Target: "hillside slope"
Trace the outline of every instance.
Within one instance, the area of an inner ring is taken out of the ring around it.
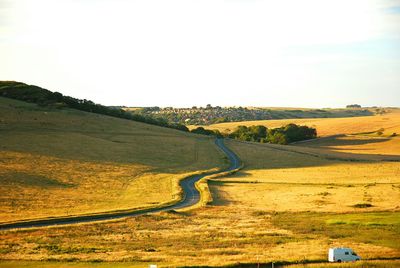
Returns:
[[[56,260],[58,265],[68,260],[82,261],[90,267],[97,267],[99,260],[113,267],[129,261],[138,262],[138,267],[156,263],[163,267],[180,267],[184,264],[201,267],[231,265],[248,262],[248,267],[256,267],[258,263],[285,261],[297,262],[326,260],[327,249],[331,247],[346,246],[353,248],[365,260],[372,258],[400,258],[400,186],[399,163],[379,161],[343,161],[327,159],[321,156],[313,156],[302,153],[285,151],[289,146],[274,145],[228,141],[227,145],[240,156],[245,165],[241,171],[230,176],[209,180],[209,186],[214,201],[210,204],[192,211],[162,213],[76,226],[62,226],[32,230],[7,231],[0,233],[0,258],[4,260],[18,259],[23,260]]]
[[[290,123],[294,123],[300,125],[304,125],[315,128],[320,139],[309,140],[295,144],[298,149],[286,147],[289,150],[297,150],[306,151],[307,153],[329,155],[335,158],[340,157],[368,159],[393,160],[398,161],[400,156],[400,109],[386,109],[385,114],[364,117],[342,118],[299,119],[272,120],[256,121],[249,121],[233,123],[225,123],[208,126],[211,130],[217,130],[227,133],[231,132],[240,125],[248,126],[257,125],[263,125],[269,128],[274,128],[283,126]]]
[[[226,164],[221,153],[215,147],[211,139],[175,130],[122,119],[65,108],[57,109],[0,97],[0,204],[2,208],[0,215],[1,222],[32,218],[90,213],[110,210],[156,206],[179,198],[178,180],[192,173],[220,168]]]
[[[257,125],[263,125],[269,128],[274,128],[283,126],[291,123],[313,127],[317,129],[318,136],[322,137],[340,134],[350,134],[368,132],[374,132],[382,129],[384,135],[390,135],[393,133],[400,133],[400,109],[386,109],[387,113],[380,115],[354,117],[338,118],[319,118],[297,119],[264,120],[254,121],[248,121],[214,124],[206,127],[209,129],[218,130],[222,132],[230,132],[240,125],[246,126]]]
[[[79,99],[69,96],[65,96],[59,92],[55,92],[33,85],[29,85],[21,82],[11,81],[0,81],[0,96],[37,104],[43,107],[64,108],[66,107],[88,112],[136,121],[185,131],[188,131],[187,127],[181,124],[169,123],[165,120],[161,119],[157,119],[147,116],[137,114],[133,114],[119,108],[115,107],[114,108],[101,105],[85,99]]]

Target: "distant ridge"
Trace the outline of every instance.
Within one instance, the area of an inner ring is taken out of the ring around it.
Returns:
[[[228,122],[233,122],[280,119],[313,118],[336,118],[343,117],[366,116],[374,115],[374,113],[371,109],[363,108],[310,109],[300,108],[273,108],[251,107],[224,107],[207,105],[207,107],[177,108],[169,107],[162,108],[158,107],[137,107],[133,108],[127,107],[120,107],[126,110],[133,112],[131,113],[158,118],[162,118],[173,123],[189,125],[209,125]]]
[[[69,96],[65,96],[58,92],[53,92],[43,88],[33,85],[29,85],[21,82],[11,81],[0,81],[0,96],[37,104],[41,106],[45,106],[57,108],[61,108],[66,107],[88,112],[136,121],[159,126],[171,128],[183,131],[188,131],[187,127],[181,124],[175,123],[169,123],[167,120],[159,118],[156,119],[150,116],[135,114],[126,111],[119,108],[113,108],[101,105],[85,99],[77,99]]]

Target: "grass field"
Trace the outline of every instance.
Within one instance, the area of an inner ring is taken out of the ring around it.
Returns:
[[[208,206],[187,211],[174,211],[104,222],[0,232],[0,264],[10,268],[22,263],[30,267],[37,267],[38,261],[46,267],[104,267],[115,264],[115,267],[144,267],[153,262],[161,267],[194,266],[206,265],[217,266],[241,263],[266,263],[275,262],[326,261],[328,247],[345,246],[353,248],[363,259],[400,259],[400,163],[395,161],[381,161],[387,157],[397,157],[390,150],[391,146],[381,146],[384,157],[377,154],[356,154],[352,151],[342,152],[308,145],[285,146],[228,141],[227,145],[240,156],[245,165],[244,169],[232,176],[208,181],[214,202]],[[133,154],[124,154],[124,150],[110,145],[105,152],[95,146],[91,147],[96,153],[85,151],[82,156],[72,154],[70,150],[62,156],[59,151],[44,152],[32,120],[20,125],[16,119],[15,127],[1,130],[2,136],[7,130],[17,134],[19,128],[32,129],[24,135],[32,135],[35,145],[22,147],[9,136],[8,141],[1,144],[3,149],[13,145],[13,150],[7,149],[8,159],[4,156],[0,164],[18,170],[41,170],[41,166],[56,165],[46,170],[61,170],[62,175],[78,165],[84,176],[92,169],[94,179],[107,166],[107,175],[99,176],[105,179],[115,172],[120,175],[128,166],[139,174],[160,173],[159,181],[171,175],[176,176],[195,171],[200,166],[203,170],[214,168],[223,161],[208,139],[194,138],[184,133],[161,129],[152,137],[143,125],[132,122],[136,127],[129,128],[126,124],[118,124],[112,120],[107,124],[114,124],[113,135],[109,129],[109,136],[104,136],[97,131],[85,132],[88,137],[102,140],[101,146],[107,146],[108,142],[118,140],[115,146],[121,146],[121,142],[126,142],[124,148],[145,152],[146,148],[156,150],[155,139],[162,139],[165,143],[156,147],[160,149],[159,159],[153,161],[148,153],[146,158]],[[399,264],[397,260],[357,262],[354,267],[388,267]],[[81,135],[78,129],[66,126],[65,133]],[[22,175],[20,180],[29,185],[38,181]],[[169,150],[181,150],[185,157],[168,155]],[[95,128],[100,122],[87,120],[86,128]],[[46,181],[46,185],[65,183],[69,180],[57,179],[57,183]],[[173,192],[160,184],[160,188],[168,196]],[[114,161],[101,159],[106,156],[110,151]],[[157,166],[161,158],[172,158]],[[154,146],[142,148],[144,141]],[[40,162],[29,165],[39,155]],[[64,190],[68,190],[78,186],[62,186]],[[47,140],[53,139],[55,135],[46,134]],[[10,183],[19,177],[9,176]],[[72,111],[57,111],[57,113],[75,113]],[[82,197],[89,194],[82,188]],[[141,186],[154,185],[147,181]],[[35,156],[24,160],[29,153]],[[45,191],[56,190],[48,186]],[[90,198],[100,198],[98,193]],[[130,163],[135,163],[135,168],[130,167]],[[108,188],[107,192],[110,197],[112,192]],[[92,185],[95,180],[88,177]],[[71,140],[68,148],[74,145]],[[132,133],[125,136],[120,133]]]
[[[221,265],[278,261],[326,260],[327,249],[332,246],[350,246],[365,259],[384,258],[400,258],[400,167],[397,162],[358,162],[340,161],[274,149],[267,146],[253,145],[232,141],[227,144],[245,161],[245,169],[229,177],[211,181],[210,186],[214,200],[212,205],[191,211],[163,213],[109,222],[21,231],[10,231],[1,233],[0,259],[79,261],[91,262],[102,261],[119,261],[149,264],[156,263],[163,267],[206,265]]]
[[[4,98],[0,98],[0,204],[1,208],[0,217],[1,222],[52,216],[92,213],[118,209],[148,207],[170,202],[179,198],[178,181],[192,173],[219,168],[225,165],[222,155],[213,144],[213,140],[173,130],[126,120],[66,109],[61,110],[42,108],[35,105]]]
[[[283,126],[292,123],[313,127],[317,129],[318,136],[322,137],[340,134],[345,134],[364,133],[375,134],[380,131],[383,133],[379,136],[390,136],[394,133],[400,134],[400,109],[386,109],[387,113],[380,115],[358,117],[340,118],[289,119],[273,120],[248,121],[223,123],[206,126],[206,128],[218,130],[225,133],[228,133],[234,130],[239,125],[249,126],[254,125],[263,125],[269,128],[274,128]]]
[[[146,263],[141,262],[137,263],[131,262],[115,262],[111,263],[103,262],[79,262],[81,263],[73,262],[37,261],[6,261],[0,262],[1,268],[17,268],[22,267],[31,268],[35,267],[46,268],[107,268],[111,267],[116,268],[142,268],[147,266]]]
[[[335,268],[343,267],[347,268],[352,267],[373,268],[387,268],[400,267],[400,260],[394,260],[390,261],[388,260],[385,260],[381,261],[360,261],[356,263],[339,263],[341,264],[334,263],[320,264],[322,263],[316,264],[305,264],[291,265],[286,267],[295,268],[302,267],[306,268],[308,267],[315,268],[319,267],[320,268],[330,268],[328,267]]]
[[[375,224],[355,224],[353,218],[366,220],[370,218],[369,214],[357,213],[351,215],[351,224],[333,223],[332,219],[342,218],[343,214],[306,212],[293,213],[289,212],[273,213],[252,209],[240,211],[230,207],[213,206],[192,212],[178,213],[165,213],[105,223],[88,224],[71,227],[58,227],[25,231],[1,233],[1,257],[4,261],[8,259],[65,261],[72,262],[81,261],[92,262],[117,261],[141,263],[156,263],[163,267],[206,265],[224,265],[237,263],[276,262],[281,261],[326,260],[327,250],[330,246],[346,245],[357,251],[364,259],[381,257],[390,258],[399,257],[399,228],[400,224],[399,213],[391,212],[376,212],[371,214]],[[394,219],[389,223],[379,220],[390,215]]]
[[[308,119],[294,119],[274,120],[252,121],[216,124],[207,127],[213,129],[217,129],[222,132],[228,133],[240,125],[244,125],[248,126],[255,125],[264,125],[270,128],[279,127],[291,123],[310,126],[316,128],[318,135],[322,138],[296,143],[297,149],[292,147],[291,151],[297,151],[320,155],[322,154],[332,158],[371,160],[400,160],[400,120],[400,109],[386,109],[387,113],[381,115],[347,118],[330,118]]]
[[[355,154],[368,155],[385,155],[396,156],[394,157],[400,156],[400,137],[376,137],[357,135],[348,135],[344,136],[339,136],[329,137],[312,141],[296,144],[299,146],[319,149],[327,151],[347,153]]]
[[[62,262],[64,263],[56,262],[48,262],[26,261],[21,262],[9,261],[4,262],[0,262],[3,268],[17,268],[22,266],[28,268],[34,267],[49,268],[103,268],[107,267],[124,268],[133,268],[144,267],[150,264],[144,263],[120,262],[115,262],[109,263],[105,262],[101,263],[92,262]],[[348,267],[376,268],[391,268],[400,266],[400,260],[376,260],[374,261],[360,261],[356,263],[343,263],[339,264],[331,263],[324,263],[302,264],[294,264],[282,265],[275,263],[274,266],[278,268],[283,267],[293,268],[300,267],[315,267],[313,268],[322,267],[324,268],[329,267],[335,268],[342,267],[350,268]],[[242,266],[238,265],[232,267],[255,267],[266,268],[272,267],[270,263],[254,263],[252,264],[245,264]]]
[[[218,194],[224,203],[224,195],[228,196],[232,200],[236,200],[236,204],[245,207],[252,207],[265,209],[265,202],[268,201],[268,211],[325,211],[346,212],[357,211],[356,204],[370,202],[374,205],[367,210],[379,210],[398,209],[400,189],[400,165],[396,162],[358,162],[329,160],[324,158],[306,155],[300,153],[281,151],[267,145],[254,145],[236,142],[228,142],[230,147],[238,152],[245,164],[245,169],[226,180],[220,180],[213,182],[211,186],[215,184],[218,189]]]

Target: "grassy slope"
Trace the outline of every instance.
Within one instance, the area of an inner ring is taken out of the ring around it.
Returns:
[[[400,156],[400,125],[400,110],[396,109],[385,115],[359,119],[355,121],[351,122],[344,120],[338,120],[331,122],[330,128],[324,124],[330,123],[328,121],[321,125],[320,128],[330,134],[348,134],[328,137],[296,144],[298,146],[305,147],[325,153],[330,152],[334,154],[342,153],[349,154],[358,154],[362,158],[370,159],[380,157],[383,159],[394,159],[399,160]]]
[[[250,263],[278,261],[326,260],[327,249],[332,246],[350,246],[364,258],[400,258],[400,207],[400,163],[379,161],[380,157],[375,156],[369,161],[344,161],[327,159],[335,157],[357,159],[362,156],[350,154],[328,155],[321,157],[310,156],[309,148],[294,146],[276,146],[244,143],[232,141],[228,144],[245,162],[245,169],[235,175],[209,182],[215,202],[210,206],[192,211],[176,213],[164,213],[95,224],[83,224],[72,227],[57,227],[23,231],[9,231],[0,234],[0,259],[47,260],[83,260],[124,261],[165,264],[172,266],[195,265],[221,265],[242,262]],[[357,208],[353,205],[366,203],[371,204],[370,208]],[[318,147],[313,153],[323,152]]]
[[[207,126],[207,128],[216,129],[222,132],[229,132],[234,130],[237,126],[242,125],[248,126],[255,125],[263,125],[270,128],[280,127],[287,124],[292,123],[314,127],[317,129],[318,135],[323,137],[326,136],[341,134],[351,134],[356,133],[376,131],[382,128],[384,129],[384,135],[390,135],[393,133],[400,133],[400,109],[391,109],[389,113],[383,115],[343,118],[326,118],[304,119],[293,119],[271,120],[249,121],[239,122],[223,123]]]
[[[105,261],[126,261],[165,264],[174,267],[180,265],[222,265],[240,262],[252,263],[276,261],[325,260],[328,247],[347,245],[356,250],[363,258],[400,257],[400,214],[398,205],[400,201],[399,164],[391,162],[359,162],[337,161],[274,149],[267,146],[256,146],[232,141],[228,145],[240,155],[246,165],[244,170],[230,177],[216,180],[210,183],[214,199],[213,205],[192,211],[177,213],[165,213],[96,224],[84,224],[72,227],[58,227],[16,232],[5,232],[1,234],[0,259],[44,260],[48,259],[93,261],[99,259]],[[353,208],[357,203],[371,203],[373,208]]]
[[[334,136],[305,142],[296,144],[297,147],[308,148],[312,151],[329,152],[332,154],[358,154],[362,158],[373,158],[400,159],[400,136],[392,137],[383,137],[359,135],[345,135],[343,136]]]
[[[223,132],[228,132],[234,129],[239,125],[244,125],[248,126],[261,124],[271,128],[278,127],[289,123],[293,123],[315,127],[319,136],[324,138],[318,139],[296,144],[301,149],[291,148],[291,150],[298,150],[313,153],[329,155],[333,157],[337,157],[367,159],[400,160],[400,135],[393,137],[393,133],[400,134],[400,109],[391,109],[387,114],[364,117],[344,118],[304,119],[295,119],[275,120],[253,121],[217,124],[210,126],[211,129],[217,129]],[[381,136],[376,132],[382,131]]]
[[[1,207],[0,218],[2,222],[28,218],[97,212],[117,209],[153,206],[179,198],[178,180],[194,172],[213,169],[225,165],[222,156],[213,144],[212,140],[182,132],[141,123],[68,109],[46,109],[27,103],[4,98],[0,98],[0,183]]]
[[[235,206],[251,207],[262,210],[277,211],[306,211],[355,212],[360,210],[351,206],[360,203],[370,203],[374,206],[362,211],[393,210],[400,209],[398,205],[400,198],[393,198],[400,194],[400,164],[396,162],[382,162],[378,161],[364,162],[329,160],[325,158],[311,156],[293,152],[281,151],[267,145],[254,145],[232,141],[227,144],[239,154],[245,165],[243,170],[225,180],[219,180],[213,183],[218,190],[218,196],[221,202],[225,203],[235,199]]]

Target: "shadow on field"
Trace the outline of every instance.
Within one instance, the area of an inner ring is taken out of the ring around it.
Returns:
[[[222,188],[217,186],[221,184],[210,182],[209,180],[209,187],[211,194],[212,198],[212,202],[211,205],[214,206],[225,206],[233,204],[237,203],[236,202],[232,200],[234,199],[228,197],[226,192],[222,190]]]
[[[20,186],[24,186],[44,188],[68,188],[76,186],[76,184],[62,182],[56,179],[50,178],[40,175],[34,175],[23,172],[9,172],[0,174],[0,181],[2,181],[2,184],[11,184]]]
[[[319,140],[311,141],[307,143],[307,146],[323,148],[330,149],[331,146],[341,146],[362,145],[386,142],[391,140],[391,138],[381,137],[368,137],[346,136],[342,136],[340,137],[337,136],[333,137],[326,138]]]
[[[248,169],[269,169],[292,168],[298,168],[324,166],[340,163],[358,162],[371,163],[375,163],[381,161],[387,161],[400,162],[400,155],[378,154],[358,154],[347,152],[342,152],[334,151],[333,148],[324,148],[302,146],[266,144],[265,144],[232,140],[227,145],[233,147],[238,146],[239,149],[237,153],[242,159],[247,170]],[[375,141],[379,143],[383,141]],[[387,139],[382,140],[387,142]],[[251,159],[248,161],[245,159]]]
[[[163,173],[176,174],[177,170],[190,171],[213,168],[216,166],[207,165],[210,159],[204,156],[218,152],[208,137],[158,126],[70,109],[44,108],[35,104],[22,102],[0,97],[0,151],[20,153],[34,155],[38,160],[41,156],[60,158],[55,160],[66,161],[70,160],[88,162],[122,164],[139,164],[144,165],[151,169],[162,169]]]

